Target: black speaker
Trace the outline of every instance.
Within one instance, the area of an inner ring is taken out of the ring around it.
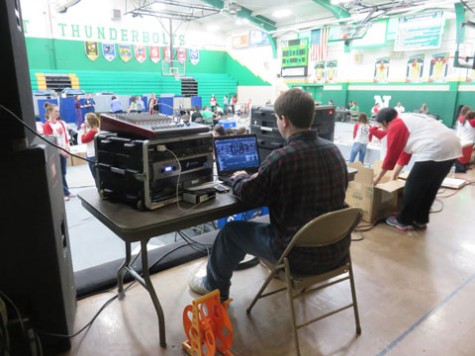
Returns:
[[[2,168],[0,179],[1,210],[0,217],[0,248],[2,252],[0,260],[0,290],[8,296],[18,308],[21,314],[38,334],[45,354],[50,355],[68,350],[71,346],[70,339],[50,336],[48,334],[72,335],[76,306],[76,294],[64,200],[58,149],[36,138],[28,149],[0,154],[0,164]],[[24,346],[13,343],[11,355],[24,353],[14,351],[22,350]],[[13,313],[9,313],[9,317],[18,317]]]
[[[0,104],[15,114],[25,124],[35,130],[35,121],[34,110],[24,34],[20,5],[19,0],[0,0],[0,46],[1,50],[0,61],[0,82],[2,85],[3,93],[0,97]],[[2,108],[0,108],[0,119],[2,123],[2,130],[0,130],[0,151],[10,151],[27,147],[32,141],[34,137],[33,133],[25,129],[21,122],[16,120]]]

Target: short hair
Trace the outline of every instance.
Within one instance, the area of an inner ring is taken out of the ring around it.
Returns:
[[[392,121],[398,116],[398,112],[393,108],[389,107],[385,108],[384,108],[379,111],[376,116],[376,121],[380,123],[386,122],[388,123]]]
[[[226,134],[226,133],[223,126],[221,125],[216,125],[214,128],[214,130],[217,134],[221,136],[225,136]]]
[[[313,97],[309,93],[297,88],[292,88],[281,94],[276,100],[274,104],[274,110],[280,120],[282,116],[287,117],[292,124],[297,128],[310,128],[314,118],[315,112],[315,105]]]

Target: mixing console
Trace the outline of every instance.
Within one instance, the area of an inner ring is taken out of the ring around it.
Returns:
[[[120,133],[124,136],[139,137],[151,139],[167,137],[178,135],[185,135],[206,132],[210,130],[209,126],[192,122],[185,124],[175,122],[174,118],[158,114],[101,114],[101,130]]]

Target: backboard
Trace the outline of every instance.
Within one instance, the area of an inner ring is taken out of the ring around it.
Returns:
[[[162,75],[165,76],[173,76],[178,79],[186,75],[186,71],[185,62],[180,61],[176,60],[163,60],[162,63]]]

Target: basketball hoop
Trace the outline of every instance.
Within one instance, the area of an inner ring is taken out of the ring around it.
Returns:
[[[179,73],[174,73],[172,74],[176,81],[179,81],[180,79],[180,77]]]

